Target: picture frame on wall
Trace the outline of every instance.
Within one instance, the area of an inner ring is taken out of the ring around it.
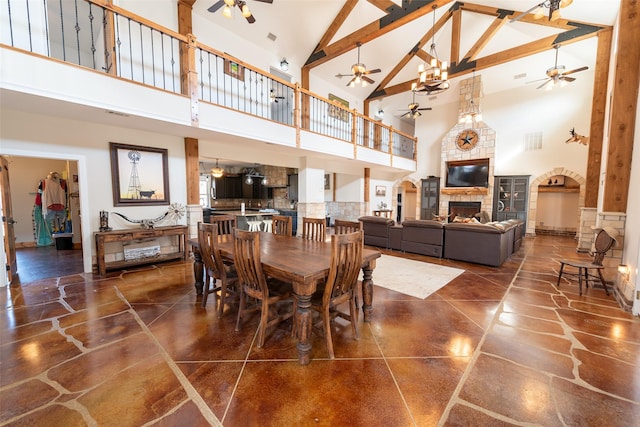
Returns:
[[[344,109],[332,104],[329,104],[328,109],[328,116],[342,121],[349,122],[349,102],[337,96],[330,93],[328,99],[337,103],[344,107]]]
[[[324,188],[325,190],[329,190],[331,189],[330,184],[330,174],[324,174]]]
[[[375,194],[376,196],[385,197],[386,195],[386,186],[381,185],[377,185],[375,189]]]
[[[168,205],[170,200],[169,191],[168,160],[168,149],[132,145],[110,142],[110,148],[113,200],[114,206],[135,206]]]
[[[225,59],[224,64],[224,70],[225,74],[229,75],[232,77],[241,81],[244,81],[244,72],[245,68],[241,65],[228,59]]]

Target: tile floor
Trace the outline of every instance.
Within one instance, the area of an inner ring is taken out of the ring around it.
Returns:
[[[402,256],[466,269],[464,273],[429,298],[421,300],[375,287],[373,322],[360,325],[361,339],[354,342],[347,322],[334,325],[336,360],[328,360],[323,338],[314,335],[311,365],[299,366],[295,344],[286,325],[270,333],[262,350],[253,346],[257,318],[246,321],[240,333],[234,331],[235,307],[229,307],[221,320],[216,318],[213,302],[204,310],[196,296],[191,262],[178,262],[111,274],[105,278],[82,274],[43,279],[1,289],[0,425],[21,426],[134,426],[151,425],[174,426],[472,426],[630,426],[640,420],[640,321],[624,311],[601,289],[590,288],[579,298],[576,284],[566,282],[556,289],[557,258],[576,256],[573,238],[541,236],[527,239],[520,251],[498,269],[407,254]]]

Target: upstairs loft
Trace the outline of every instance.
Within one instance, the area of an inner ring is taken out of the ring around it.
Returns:
[[[199,139],[202,153],[210,145],[232,142],[235,153],[255,153],[261,150],[275,150],[285,158],[303,155],[326,158],[350,168],[374,167],[392,173],[408,173],[416,170],[416,139],[348,108],[338,102],[324,98],[231,56],[199,43],[194,35],[184,36],[118,7],[95,0],[84,0],[76,2],[57,2],[35,5],[25,2],[11,8],[11,13],[2,13],[1,47],[5,63],[13,66],[3,68],[0,89],[6,105],[46,114],[66,115],[77,119],[162,132],[178,136]]]

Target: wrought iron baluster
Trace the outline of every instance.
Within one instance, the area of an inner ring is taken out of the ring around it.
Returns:
[[[143,27],[141,23],[138,23],[139,27],[140,50],[141,71],[142,73],[142,82],[145,83],[145,69],[144,56],[143,35]],[[132,55],[131,61],[133,62],[133,57]]]
[[[92,11],[92,3],[89,3],[89,16],[88,14],[89,21],[89,25],[91,41],[92,66],[93,70],[97,69],[95,54],[96,53],[95,40],[95,36],[93,27],[94,17]]]
[[[78,6],[77,1],[79,0],[74,0],[75,20],[76,20],[75,24],[76,38],[76,43],[78,59],[78,65],[82,65],[81,62],[81,57],[80,52],[81,54],[80,45],[80,27],[79,23]]]

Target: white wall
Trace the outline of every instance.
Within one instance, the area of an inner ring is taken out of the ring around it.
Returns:
[[[579,212],[579,193],[539,193],[537,203],[536,224],[544,229],[551,230],[578,230],[579,224],[578,214]]]
[[[168,150],[170,201],[186,205],[186,170],[183,138],[129,129],[26,113],[13,110],[2,110],[0,117],[0,138],[3,154],[44,158],[78,160],[78,166],[83,254],[85,272],[91,272],[92,257],[94,253],[92,234],[99,229],[99,211],[104,210],[111,212],[116,211],[132,218],[140,219],[157,217],[167,210],[165,206],[114,207],[112,195],[111,170],[109,152],[109,142],[164,148]],[[111,215],[110,225],[115,228],[129,228],[130,224],[117,220]],[[185,223],[184,217],[180,223]]]

